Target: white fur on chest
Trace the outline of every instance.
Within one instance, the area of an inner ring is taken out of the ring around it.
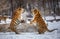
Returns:
[[[23,12],[25,13],[21,14],[21,20],[23,20],[27,21],[28,20],[27,16],[27,12]]]
[[[38,24],[36,22],[32,22],[34,23],[32,24],[36,26]],[[33,17],[31,21],[33,21],[35,17],[35,15],[33,15]]]

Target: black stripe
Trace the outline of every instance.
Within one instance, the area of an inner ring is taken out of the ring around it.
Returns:
[[[17,18],[16,21],[16,22],[15,26],[19,24],[20,24],[20,22]]]

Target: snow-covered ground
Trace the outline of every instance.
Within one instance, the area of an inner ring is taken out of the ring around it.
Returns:
[[[45,32],[45,34],[39,34],[36,32],[24,32],[26,33],[22,32],[21,34],[16,34],[13,32],[5,32],[7,33],[0,32],[0,39],[60,39],[60,21],[57,22],[55,21],[51,22],[47,22],[48,24],[48,28],[51,29],[57,28],[59,29],[52,32]],[[49,18],[51,16],[47,17],[45,18],[50,20],[51,19],[53,19],[53,17]],[[11,20],[9,19],[8,18],[7,23],[10,23]],[[55,18],[60,19],[59,15],[58,17]],[[3,22],[1,23],[0,24],[5,23]]]
[[[46,16],[46,18],[45,16],[46,20],[53,20],[55,18],[52,16]],[[60,19],[60,16],[56,16],[56,19]]]

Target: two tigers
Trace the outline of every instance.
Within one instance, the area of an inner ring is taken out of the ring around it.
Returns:
[[[32,21],[29,23],[31,24],[35,23],[38,28],[38,30],[39,34],[43,33],[47,31],[51,32],[57,29],[50,30],[48,29],[46,23],[45,22],[42,18],[40,11],[38,9],[34,9],[32,12],[34,20],[33,18]],[[21,21],[21,14],[23,14],[24,10],[23,8],[19,8],[15,10],[13,16],[12,17],[12,21],[11,21],[9,29],[10,29],[16,33],[17,34],[19,33],[17,32],[15,26],[19,25]],[[23,21],[24,21],[24,20],[23,19]]]

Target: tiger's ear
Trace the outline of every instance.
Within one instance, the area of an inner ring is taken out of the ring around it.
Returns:
[[[26,12],[25,11],[25,9],[23,8],[21,8],[22,13]]]

